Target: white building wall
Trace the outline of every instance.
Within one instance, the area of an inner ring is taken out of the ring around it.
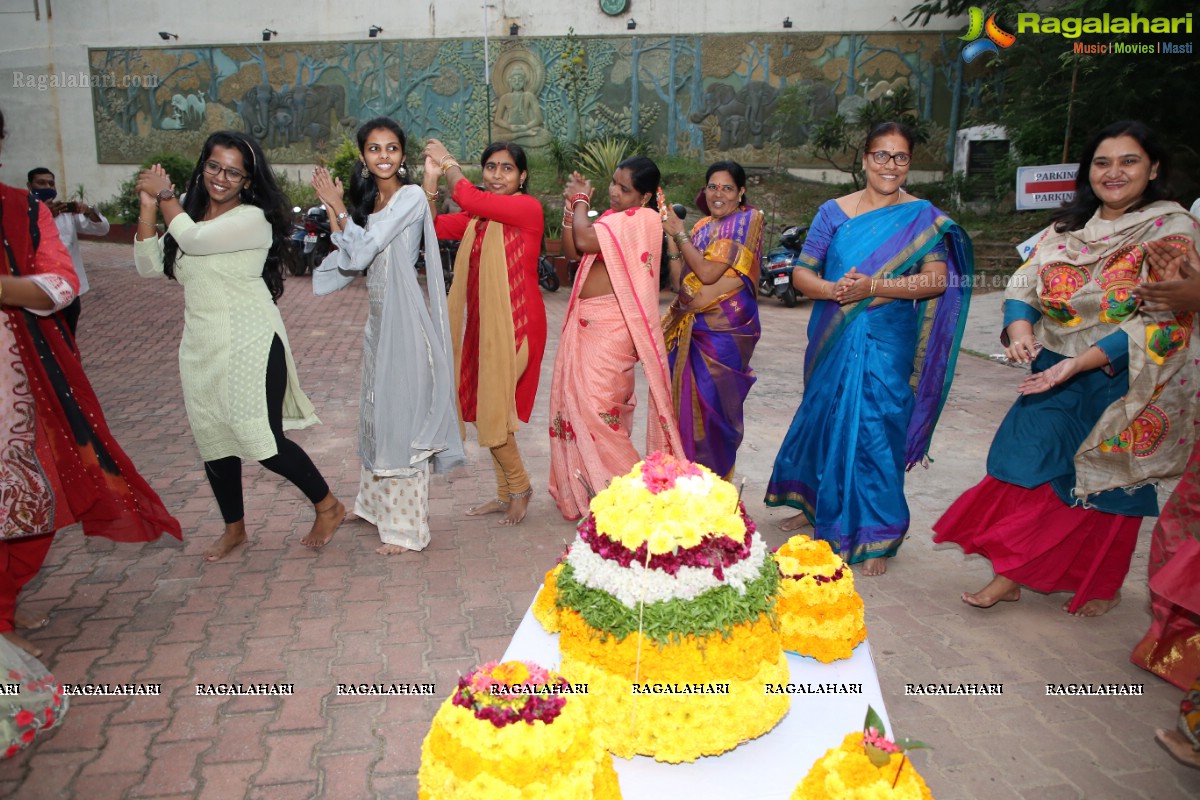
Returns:
[[[263,28],[279,31],[275,41],[297,42],[366,39],[369,26],[382,26],[381,39],[459,38],[484,35],[483,0],[443,0],[429,3],[339,0],[48,0],[0,0],[0,106],[6,117],[8,132],[0,158],[0,182],[23,187],[28,168],[46,166],[56,173],[62,194],[83,183],[92,201],[108,200],[131,172],[129,165],[97,164],[90,89],[80,86],[79,76],[89,74],[88,47],[150,47],[164,44],[157,32],[165,31],[179,35],[169,44],[194,45],[260,42]],[[625,13],[614,17],[603,14],[597,0],[493,0],[488,7],[488,36],[507,36],[512,23],[520,26],[520,36],[562,36],[573,26],[577,35],[626,35],[628,20],[636,20],[636,34],[782,32],[784,17],[792,19],[794,32],[895,32],[907,29],[901,20],[917,0],[770,0],[710,2],[706,0],[631,0]],[[933,20],[930,30],[960,30],[961,21]],[[76,89],[53,83],[69,83],[74,75]]]

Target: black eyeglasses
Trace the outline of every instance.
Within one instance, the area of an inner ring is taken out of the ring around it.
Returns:
[[[870,151],[867,153],[877,165],[885,165],[889,160],[893,160],[897,166],[906,166],[910,161],[910,154],[901,152],[899,153],[890,153],[886,151],[881,150],[877,151]]]
[[[208,174],[215,177],[223,173],[228,180],[235,183],[239,182],[247,177],[246,173],[234,168],[224,167],[215,161],[209,160],[203,166],[203,171]]]

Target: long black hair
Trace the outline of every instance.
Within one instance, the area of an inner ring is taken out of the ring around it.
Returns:
[[[661,181],[661,173],[655,162],[646,156],[637,155],[625,159],[617,165],[617,169],[628,169],[631,174],[633,189],[642,194],[650,194],[653,208],[659,211],[657,194]]]
[[[507,152],[512,158],[517,168],[519,173],[526,173],[526,179],[519,182],[518,193],[525,193],[525,187],[528,182],[528,169],[526,153],[520,145],[512,142],[498,141],[490,144],[483,152],[480,159],[480,167],[485,167],[489,159],[497,152]]]
[[[368,172],[364,178],[365,161],[361,159],[354,164],[350,178],[349,195],[352,208],[352,217],[359,226],[365,226],[368,216],[373,212],[378,193],[375,177]],[[367,140],[372,132],[381,129],[386,129],[398,137],[401,151],[401,163],[405,163],[406,137],[400,125],[389,117],[376,117],[364,123],[356,132],[356,141],[361,156],[364,152]],[[405,174],[401,174],[397,164],[396,174],[401,186],[408,184],[407,167],[405,167]]]
[[[1057,211],[1052,218],[1056,232],[1080,230],[1092,217],[1101,204],[1091,185],[1090,170],[1096,151],[1102,142],[1108,139],[1129,136],[1136,140],[1149,157],[1151,164],[1157,163],[1157,175],[1148,185],[1140,198],[1128,210],[1134,210],[1156,201],[1168,198],[1169,164],[1169,153],[1161,144],[1152,129],[1140,121],[1126,121],[1115,122],[1099,131],[1088,143],[1081,154],[1076,181],[1074,200]]]
[[[283,295],[283,275],[285,267],[292,267],[296,257],[294,250],[284,244],[291,232],[291,213],[289,201],[280,188],[259,144],[252,136],[234,131],[218,131],[207,137],[180,204],[192,220],[200,221],[208,210],[210,199],[203,179],[204,167],[216,146],[237,149],[241,154],[250,184],[239,193],[242,203],[259,207],[272,229],[272,243],[263,267],[262,276],[275,302]],[[175,279],[175,266],[180,246],[168,232],[164,239],[164,272],[168,278]]]

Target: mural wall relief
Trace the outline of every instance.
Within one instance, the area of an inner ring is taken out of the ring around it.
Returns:
[[[962,88],[962,73],[946,68],[944,34],[797,34],[576,38],[586,53],[586,73],[572,81],[562,65],[566,37],[508,40],[491,47],[491,138],[516,140],[530,149],[547,148],[554,137],[569,142],[617,133],[649,141],[660,153],[737,158],[749,163],[813,161],[804,148],[813,127],[837,112],[851,113],[866,100],[899,85],[909,86],[917,100],[919,114],[945,129],[959,111],[951,96],[973,96]],[[88,56],[94,73],[153,76],[158,80],[101,85],[93,90],[95,133],[101,163],[138,163],[160,151],[194,153],[210,132],[228,127],[254,134],[277,163],[310,163],[331,150],[364,120],[381,115],[395,117],[414,138],[440,137],[457,153],[479,152],[487,143],[489,120],[481,41],[462,40],[319,43],[267,43],[243,46],[92,49]]]

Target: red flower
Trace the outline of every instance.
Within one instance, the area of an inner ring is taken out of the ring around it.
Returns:
[[[24,677],[23,674],[15,670],[10,669],[8,676],[9,680],[20,681]]]
[[[36,736],[37,730],[32,728],[25,731],[21,734],[21,740],[26,743],[31,743]]]
[[[50,728],[53,724],[55,719],[54,712],[52,708],[47,708],[44,712],[44,723],[45,727]]]
[[[14,744],[9,746],[6,750],[4,754],[4,758],[13,758],[21,749],[18,745]]]
[[[36,718],[33,713],[26,709],[23,709],[14,716],[14,721],[18,727],[25,727],[35,722]]]

